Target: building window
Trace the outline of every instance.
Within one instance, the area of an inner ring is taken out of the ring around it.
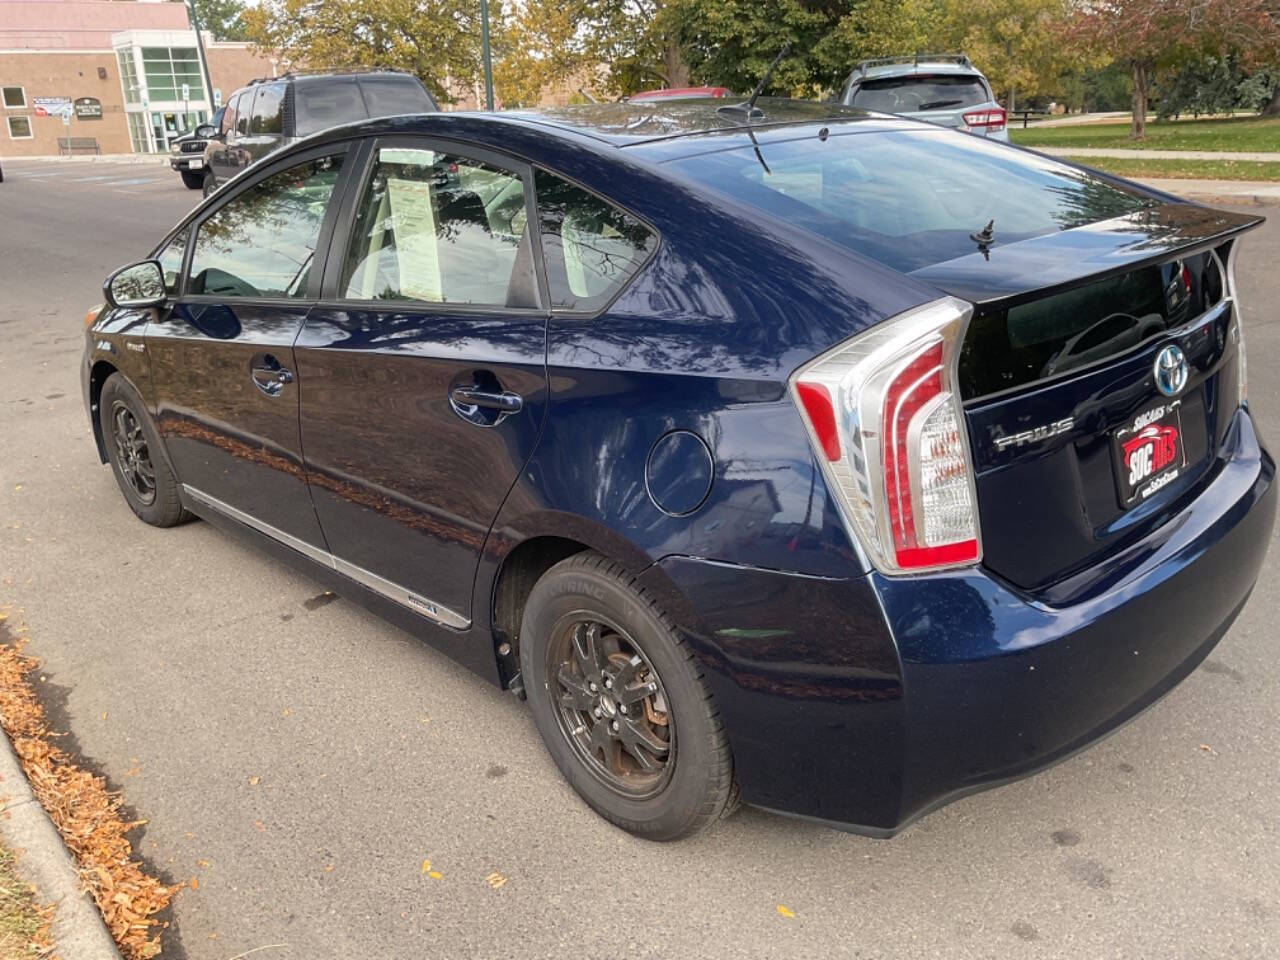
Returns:
[[[136,112],[129,112],[127,115],[129,124],[130,136],[132,148],[135,153],[149,153],[148,145],[149,133],[147,127],[147,115]]]
[[[187,83],[191,100],[204,100],[204,93],[198,56],[195,48],[143,47],[142,52],[144,78],[150,102],[182,101],[182,85]]]
[[[136,69],[133,56],[132,49],[116,51],[121,80],[126,103],[135,104],[141,102],[141,98]]]
[[[29,116],[7,116],[9,135],[11,139],[31,139],[33,135]]]
[[[27,107],[24,88],[20,86],[3,86],[2,90],[3,104],[5,108],[23,108]]]

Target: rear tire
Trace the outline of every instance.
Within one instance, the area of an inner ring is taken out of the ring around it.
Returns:
[[[217,188],[216,179],[212,171],[207,171],[204,176],[202,183],[203,197],[208,198]]]
[[[112,470],[126,502],[140,519],[154,527],[171,527],[192,518],[179,499],[177,482],[169,466],[156,430],[137,392],[122,374],[116,372],[108,378],[102,388],[99,401],[99,419],[103,438]]]
[[[199,174],[186,171],[180,171],[181,178],[185,186],[190,189],[195,190],[202,189],[204,182],[204,177]]]
[[[672,621],[619,565],[592,551],[559,562],[536,583],[527,601],[520,634],[520,664],[535,724],[561,772],[583,799],[603,817],[639,837],[661,841],[677,840],[706,829],[736,807],[732,757],[720,717],[692,652],[679,636]]]

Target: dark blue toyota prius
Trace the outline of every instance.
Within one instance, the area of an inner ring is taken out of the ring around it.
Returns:
[[[670,841],[710,826],[742,802],[883,837],[957,796],[1033,772],[1090,744],[1162,697],[1203,660],[1245,605],[1265,555],[1275,513],[1274,462],[1260,443],[1246,400],[1245,357],[1232,263],[1256,217],[1213,210],[992,141],[921,123],[816,103],[763,99],[753,111],[720,100],[382,119],[335,129],[267,158],[205,200],[144,259],[113,274],[86,337],[83,386],[99,451],[136,515],[158,527],[200,516],[304,568],[527,702],[551,756],[581,797],[605,818],[643,837]]]

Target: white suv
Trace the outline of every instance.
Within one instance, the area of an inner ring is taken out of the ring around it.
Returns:
[[[962,54],[908,56],[861,61],[845,82],[839,103],[873,111],[902,115],[1008,142],[1006,110],[996,101],[986,77]]]

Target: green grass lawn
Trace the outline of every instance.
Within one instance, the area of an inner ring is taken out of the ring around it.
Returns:
[[[1280,181],[1280,162],[1150,159],[1141,157],[1129,158],[1089,157],[1073,155],[1064,159],[1128,178],[1161,178],[1258,181]]]
[[[18,877],[11,851],[0,846],[0,960],[23,960],[46,956],[47,942],[44,931],[47,919],[37,904],[31,887]]]
[[[1082,147],[1161,150],[1200,150],[1280,152],[1280,117],[1244,117],[1228,119],[1187,121],[1154,121],[1147,123],[1145,139],[1137,141],[1129,139],[1129,122],[1040,128],[1033,125],[1027,129],[1015,128],[1010,130],[1011,139],[1019,145],[1069,148]]]

